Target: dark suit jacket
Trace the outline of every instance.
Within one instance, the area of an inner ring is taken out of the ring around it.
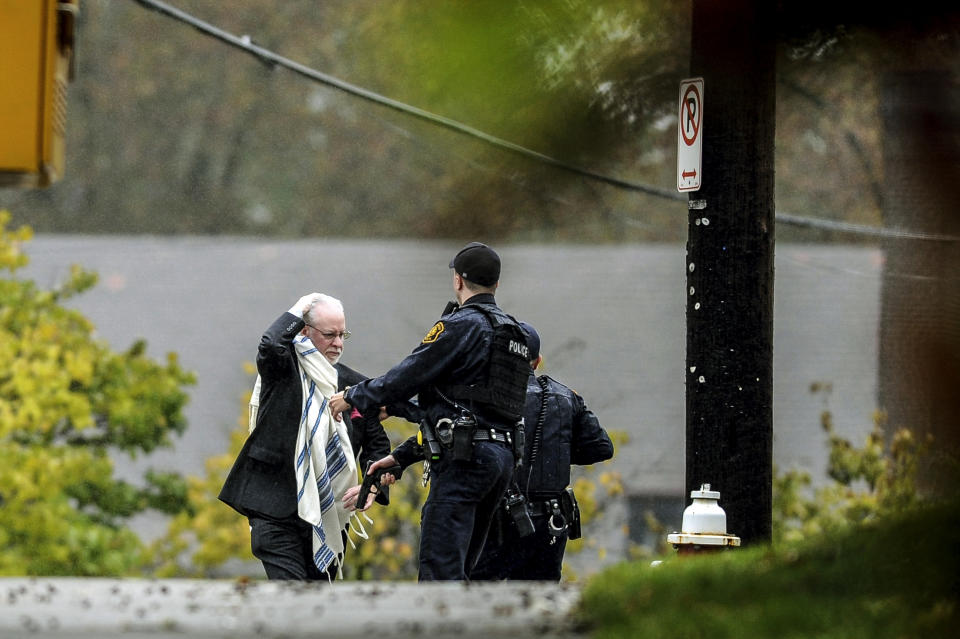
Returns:
[[[302,393],[299,368],[292,340],[304,327],[303,319],[285,312],[266,331],[261,338],[256,361],[261,380],[260,404],[256,426],[241,450],[219,494],[219,499],[246,516],[261,514],[276,518],[288,517],[296,512],[296,480],[293,461],[301,413]],[[362,469],[366,461],[378,459],[389,454],[390,442],[374,415],[369,419],[347,421],[347,427],[355,453],[360,451]],[[363,378],[358,372],[337,364],[339,388]],[[377,496],[380,503],[387,503],[387,492]]]

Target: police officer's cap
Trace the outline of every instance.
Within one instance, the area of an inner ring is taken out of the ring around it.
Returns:
[[[531,324],[521,321],[519,325],[526,335],[526,340],[529,351],[529,360],[532,361],[538,358],[541,344],[539,334]]]
[[[454,269],[456,273],[465,279],[483,286],[491,286],[499,280],[501,267],[500,259],[497,253],[489,247],[479,242],[471,242],[461,249],[450,262],[449,267]]]

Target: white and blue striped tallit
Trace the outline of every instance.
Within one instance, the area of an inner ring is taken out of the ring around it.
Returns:
[[[313,559],[318,569],[323,572],[333,564],[342,563],[344,547],[341,531],[345,530],[351,514],[342,507],[341,501],[346,490],[357,483],[357,467],[345,422],[334,420],[327,406],[328,398],[337,391],[337,371],[306,336],[298,335],[294,340],[303,386],[301,420],[294,452],[299,517],[313,527]],[[259,402],[261,380],[258,375],[251,397],[249,419],[250,433],[255,428]]]
[[[325,571],[333,564],[338,564],[343,560],[344,544],[341,532],[346,529],[351,513],[343,508],[341,501],[346,490],[357,483],[357,467],[345,423],[334,419],[328,407],[328,398],[337,392],[337,371],[305,335],[293,340],[302,372],[303,392],[303,405],[295,452],[298,511],[300,518],[313,526],[313,542],[314,562],[320,571]]]

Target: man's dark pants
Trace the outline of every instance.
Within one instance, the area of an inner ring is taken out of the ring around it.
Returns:
[[[472,461],[451,461],[448,454],[442,459],[431,465],[431,489],[422,511],[419,581],[447,580],[467,580],[467,574],[479,556],[496,508],[513,474],[514,458],[511,448],[501,443],[481,441],[474,444]]]
[[[294,514],[281,520],[262,516],[249,516],[251,528],[251,546],[254,556],[261,561],[269,580],[333,580],[336,576],[336,565],[322,573],[313,562],[312,537],[313,531],[311,526]]]

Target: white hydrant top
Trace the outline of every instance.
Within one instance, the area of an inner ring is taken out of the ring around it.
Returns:
[[[690,534],[717,534],[722,535],[726,534],[726,516],[724,510],[717,504],[721,493],[711,490],[710,484],[702,484],[699,491],[691,491],[690,495],[694,502],[684,510],[682,524],[682,532]]]
[[[719,506],[720,492],[711,490],[710,484],[706,483],[701,485],[700,490],[691,491],[692,504],[684,510],[682,524],[682,532],[669,534],[667,538],[668,542],[676,546],[689,544],[695,546],[740,546],[740,541],[739,537],[727,534],[725,511]]]

